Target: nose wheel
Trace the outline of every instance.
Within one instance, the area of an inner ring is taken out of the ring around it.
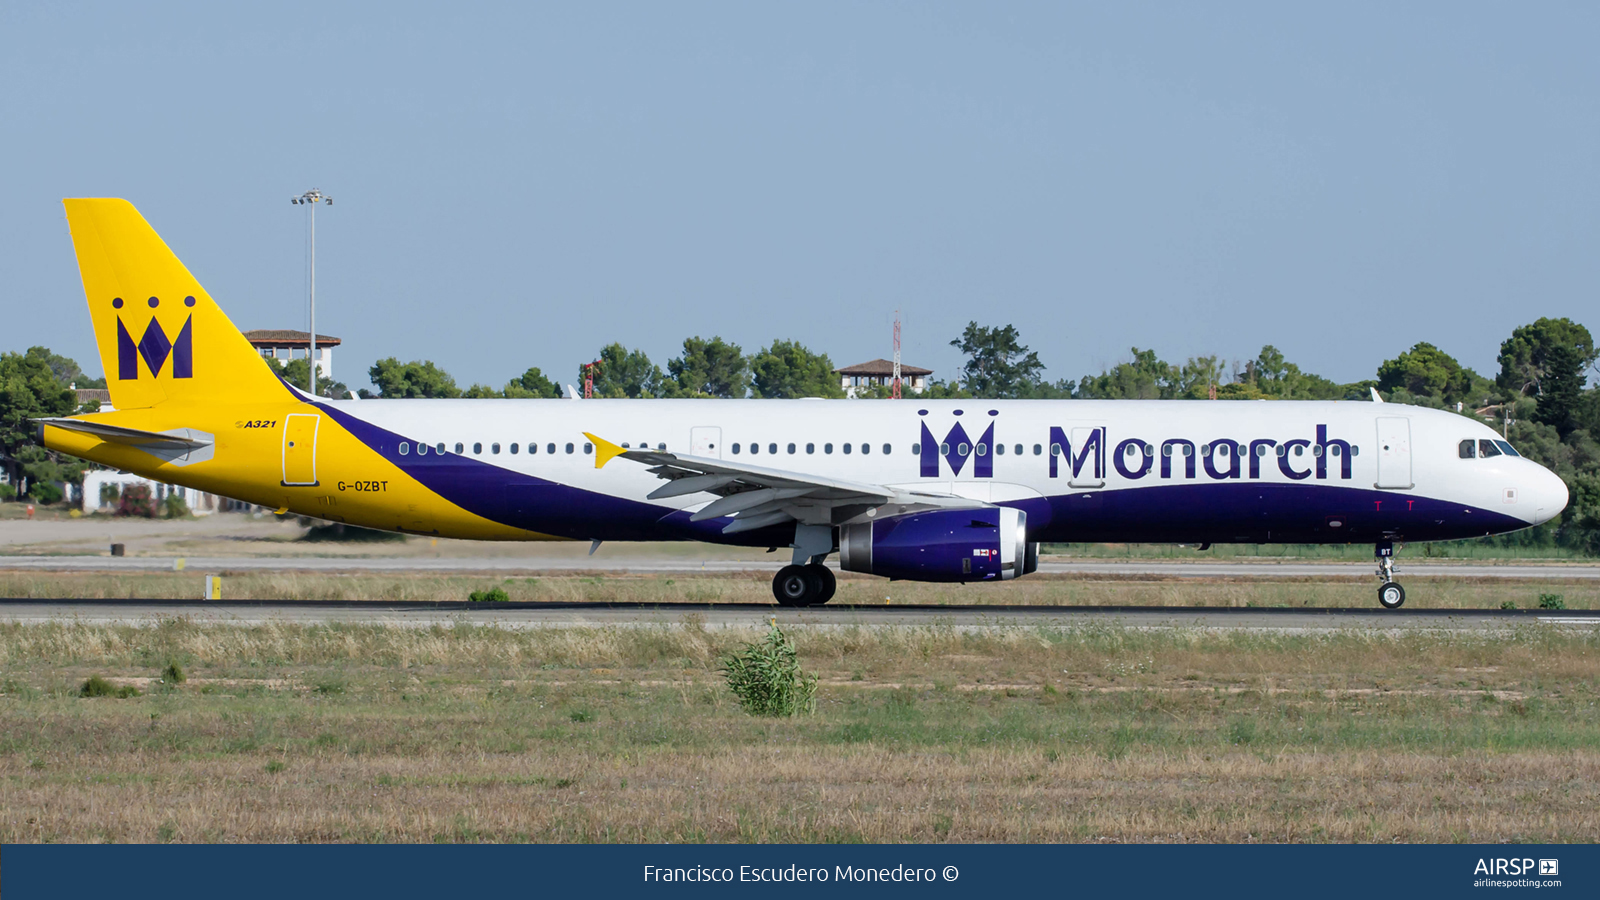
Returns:
[[[1400,608],[1405,602],[1405,589],[1394,579],[1393,542],[1383,541],[1376,544],[1375,555],[1378,565],[1377,574],[1382,583],[1378,590],[1378,600],[1383,607],[1391,610]]]
[[[817,606],[825,603],[834,596],[836,589],[836,579],[832,571],[824,565],[818,564],[786,566],[778,572],[773,581],[773,592],[778,604],[784,607],[798,607]]]

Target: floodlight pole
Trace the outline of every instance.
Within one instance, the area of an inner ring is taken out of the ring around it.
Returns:
[[[318,189],[313,189],[293,199],[291,203],[309,205],[309,274],[308,293],[310,328],[308,357],[309,379],[308,385],[310,394],[315,398],[317,376],[315,312],[315,209],[318,202],[332,203],[332,198],[323,194]]]

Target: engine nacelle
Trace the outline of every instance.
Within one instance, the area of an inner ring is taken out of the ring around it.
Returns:
[[[965,582],[1012,579],[1037,568],[1038,545],[1026,541],[1026,512],[1008,507],[958,510],[941,510],[897,516],[840,528],[840,565],[843,570],[925,582]]]

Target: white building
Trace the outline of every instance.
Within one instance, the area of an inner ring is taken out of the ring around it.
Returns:
[[[841,386],[852,400],[858,387],[882,387],[892,385],[894,363],[881,358],[835,370],[835,374],[841,377]],[[901,382],[903,391],[914,394],[920,394],[925,390],[927,376],[933,374],[931,370],[901,363]]]
[[[116,485],[118,494],[128,486],[141,484],[149,487],[152,500],[159,514],[160,506],[171,495],[181,496],[192,514],[199,516],[222,511],[247,511],[254,508],[249,504],[183,486],[164,484],[130,473],[106,469],[96,469],[85,472],[81,493],[82,508],[85,513],[115,513],[118,501],[103,498],[105,485]]]
[[[310,332],[287,330],[251,330],[243,333],[263,357],[274,358],[283,364],[292,359],[306,359],[310,349]],[[334,380],[332,365],[332,350],[341,343],[340,338],[319,334],[316,339],[317,347],[317,369],[319,382]]]

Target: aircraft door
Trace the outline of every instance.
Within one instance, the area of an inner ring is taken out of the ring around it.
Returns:
[[[720,427],[706,426],[699,426],[691,428],[691,455],[707,458],[721,458],[722,454],[720,431]]]
[[[313,414],[291,414],[285,417],[282,450],[283,485],[288,486],[308,486],[317,484],[316,471],[316,439],[321,416]]]
[[[1413,487],[1409,418],[1403,417],[1378,417],[1377,421],[1378,455],[1376,488],[1409,489]]]

